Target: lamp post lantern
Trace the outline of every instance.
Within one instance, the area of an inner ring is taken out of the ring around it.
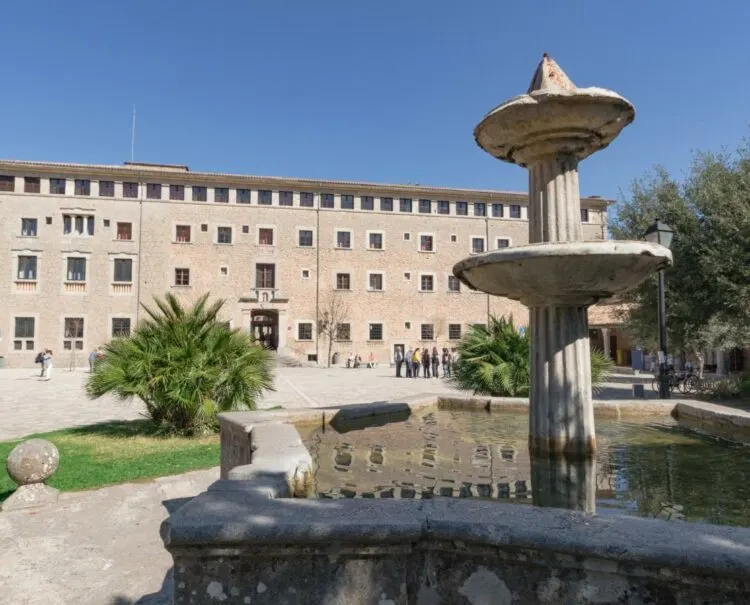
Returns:
[[[665,285],[664,268],[658,271],[658,312],[659,334],[659,398],[668,400],[671,396],[667,371],[667,343],[665,309]],[[647,229],[644,235],[646,241],[670,248],[675,231],[668,225],[657,218]]]

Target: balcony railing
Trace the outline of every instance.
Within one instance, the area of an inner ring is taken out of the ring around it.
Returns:
[[[132,283],[112,283],[112,294],[128,294],[132,293],[133,287]]]
[[[86,282],[74,281],[68,281],[64,283],[64,292],[69,293],[85,293],[87,290],[87,286]]]
[[[15,280],[15,287],[16,291],[21,292],[35,292],[37,289],[37,280]]]

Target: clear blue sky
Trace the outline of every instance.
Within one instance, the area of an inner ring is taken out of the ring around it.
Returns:
[[[126,2],[27,0],[8,9],[0,44],[2,71],[0,158],[119,164],[129,158],[132,105],[137,105],[136,160],[188,164],[193,170],[526,190],[526,171],[494,160],[474,145],[472,130],[484,113],[508,97],[524,92],[543,52],[550,52],[577,85],[610,87],[636,104],[636,120],[613,145],[582,164],[581,193],[613,196],[657,162],[678,174],[687,167],[692,149],[734,148],[747,133],[750,120],[750,79],[747,74],[749,2],[744,0],[662,2],[637,0],[628,2],[542,0],[537,2],[417,0],[264,2],[249,0],[131,0]]]

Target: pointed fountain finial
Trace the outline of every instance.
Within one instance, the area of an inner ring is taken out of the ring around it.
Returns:
[[[554,60],[550,57],[548,53],[544,53],[542,58],[535,72],[528,90],[527,94],[542,90],[559,92],[560,91],[573,91],[577,88],[570,79]]]

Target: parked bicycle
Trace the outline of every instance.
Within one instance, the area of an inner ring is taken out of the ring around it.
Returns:
[[[686,370],[677,372],[672,368],[668,368],[666,375],[670,392],[677,390],[682,393],[686,394],[697,391],[689,389],[696,389],[699,380],[696,374],[691,370]],[[652,382],[652,389],[658,393],[660,384],[660,378],[657,373]]]

